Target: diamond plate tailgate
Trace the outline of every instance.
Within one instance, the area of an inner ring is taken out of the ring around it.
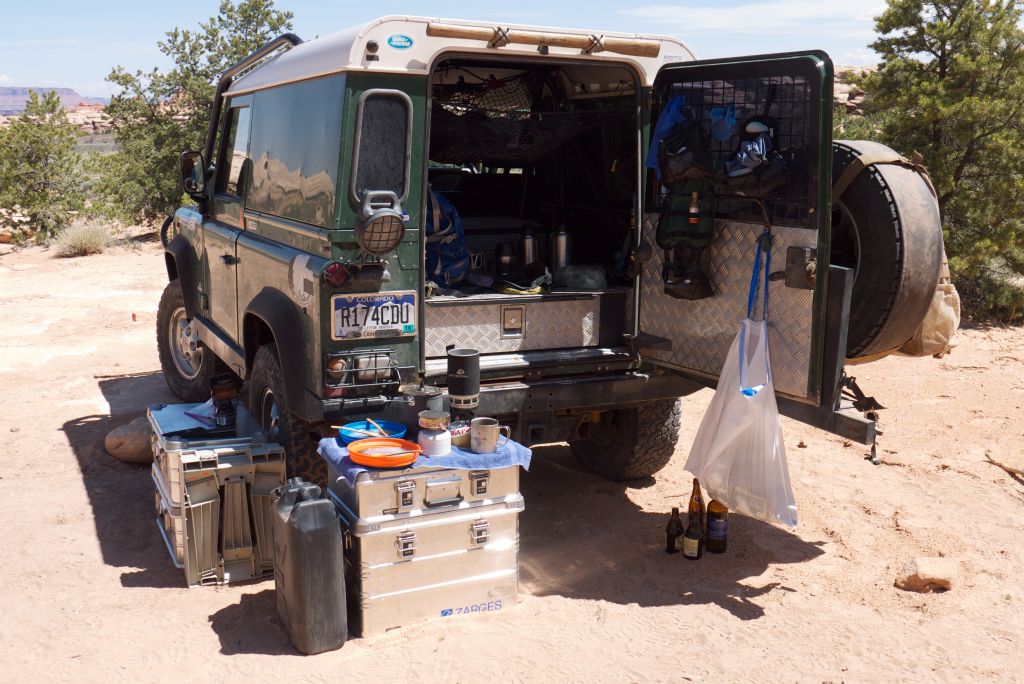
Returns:
[[[669,351],[644,350],[643,357],[711,379],[717,378],[732,341],[745,314],[751,273],[756,253],[756,239],[764,229],[762,225],[735,221],[716,221],[714,239],[710,248],[709,275],[715,296],[694,302],[677,299],[663,293],[662,250],[654,248],[654,256],[644,266],[640,307],[640,332],[672,340]],[[817,393],[808,389],[812,355],[813,291],[786,287],[782,282],[773,282],[770,287],[769,320],[769,343],[771,363],[776,393],[802,400],[814,399]],[[776,226],[773,230],[773,271],[783,270],[785,263],[784,256],[789,246],[817,247],[817,232],[808,229]],[[654,246],[657,214],[646,214],[644,222],[644,239]]]

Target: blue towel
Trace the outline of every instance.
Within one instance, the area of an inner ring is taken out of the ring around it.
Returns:
[[[660,180],[659,152],[661,140],[665,138],[675,125],[686,120],[685,108],[686,104],[685,97],[677,94],[670,99],[660,114],[651,137],[648,153],[646,159],[645,166],[655,170]]]
[[[496,452],[489,454],[478,454],[453,446],[451,455],[428,457],[421,455],[409,468],[443,468],[467,470],[487,470],[521,466],[528,471],[532,456],[532,450],[512,440],[509,440],[499,446]],[[350,482],[354,482],[359,473],[379,470],[354,463],[348,456],[348,449],[335,438],[324,438],[319,442],[318,453],[331,464]]]

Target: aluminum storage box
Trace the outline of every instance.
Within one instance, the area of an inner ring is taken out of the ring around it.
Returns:
[[[236,434],[212,436],[195,429],[195,422],[183,414],[196,404],[152,405],[147,413],[153,433],[154,462],[151,471],[156,491],[157,525],[175,565],[184,569],[187,585],[218,584],[262,577],[273,573],[273,552],[271,492],[285,481],[285,454],[282,446],[267,442],[257,423],[242,407],[238,407]]]
[[[460,470],[440,468],[410,468],[398,470],[372,470],[359,473],[354,482],[347,480],[328,460],[328,478],[329,490],[352,511],[357,519],[367,519],[387,515],[408,515],[422,511],[426,512],[448,510],[461,504],[482,505],[498,503],[519,497],[520,467],[512,467],[489,470]]]
[[[361,518],[332,491],[328,494],[338,508],[346,545],[345,558],[350,599],[358,608],[357,630],[365,637],[425,619],[502,610],[515,604],[518,598],[518,517],[525,504],[519,493],[502,497],[501,501],[462,502],[437,511],[418,509],[409,512]]]

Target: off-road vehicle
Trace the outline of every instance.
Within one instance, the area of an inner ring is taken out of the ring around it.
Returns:
[[[940,274],[942,246],[938,209],[925,178],[909,164],[880,164],[873,144],[832,142],[833,63],[820,51],[698,61],[687,45],[675,38],[392,16],[308,42],[284,34],[225,72],[219,81],[204,151],[182,153],[182,184],[196,204],[176,211],[165,248],[168,283],[159,306],[157,336],[162,368],[170,388],[185,401],[205,400],[210,376],[227,368],[248,381],[250,409],[289,453],[290,470],[322,479],[314,441],[340,420],[394,413],[406,383],[446,384],[446,351],[457,346],[480,350],[482,377],[479,413],[503,419],[526,444],[567,440],[582,463],[610,479],[647,477],[668,463],[678,439],[680,398],[714,383],[745,308],[758,237],[770,230],[772,251],[771,348],[774,381],[781,413],[866,444],[873,443],[875,428],[867,401],[848,402],[845,363],[891,351],[911,337],[929,306]],[[655,131],[669,107],[678,107],[694,130],[712,191],[689,206],[712,230],[694,265],[709,287],[704,295],[688,298],[675,290],[680,254],[659,240],[658,229],[667,199]],[[453,282],[425,269],[433,192],[457,210],[471,264],[470,276]],[[770,174],[737,172],[766,130],[770,138]],[[510,243],[527,248],[532,262],[509,274]],[[571,267],[551,274],[553,234]],[[846,178],[840,198],[833,200],[833,181],[859,162],[869,168]]]

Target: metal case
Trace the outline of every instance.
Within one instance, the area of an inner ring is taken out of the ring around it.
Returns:
[[[152,405],[147,413],[153,433],[154,462],[150,472],[155,486],[156,521],[174,565],[184,569],[187,585],[219,584],[256,578],[273,573],[273,548],[271,491],[285,482],[285,454],[282,446],[267,442],[259,426],[243,407],[238,408],[236,436],[212,436],[188,429],[194,423],[183,414],[196,404]]]
[[[443,511],[414,510],[408,513],[361,518],[333,491],[328,492],[338,509],[346,544],[345,560],[351,600],[359,606],[358,630],[365,637],[425,619],[501,610],[514,604],[518,598],[518,516],[524,507],[523,497],[517,493],[503,497],[501,502],[462,502]]]
[[[353,483],[343,477],[329,462],[328,469],[329,490],[360,519],[369,519],[381,516],[400,516],[450,510],[463,504],[481,505],[502,502],[519,496],[519,467],[472,471],[437,468],[414,468],[398,470],[377,470],[360,472]]]

